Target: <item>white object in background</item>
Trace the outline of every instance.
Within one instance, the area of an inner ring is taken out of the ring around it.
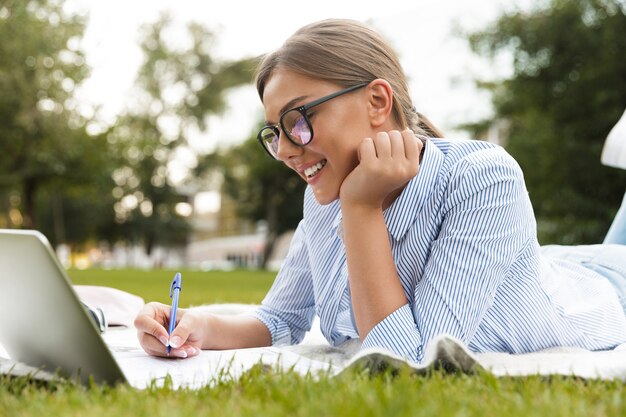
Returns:
[[[608,135],[604,145],[601,157],[601,161],[603,165],[609,166],[617,168],[626,169],[626,110],[621,118]]]

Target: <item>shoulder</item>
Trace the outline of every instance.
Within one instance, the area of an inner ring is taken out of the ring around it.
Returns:
[[[503,177],[508,178],[512,176],[519,179],[523,179],[523,175],[518,163],[505,149],[498,145],[483,141],[477,140],[433,139],[431,141],[444,156],[443,163],[441,167],[441,174],[447,175],[451,177],[464,177],[470,174],[473,176],[481,174],[491,176],[497,178]]]
[[[479,193],[487,192],[493,199],[497,195],[502,196],[522,195],[527,194],[523,173],[517,162],[501,146],[479,140],[465,140],[433,139],[432,143],[442,155],[438,174],[438,185],[440,198],[446,199],[448,204],[455,205]]]
[[[478,163],[482,161],[487,161],[493,159],[505,159],[511,162],[515,163],[514,159],[499,145],[480,140],[457,139],[439,138],[429,139],[435,147],[445,155],[446,163],[451,164],[462,162]]]

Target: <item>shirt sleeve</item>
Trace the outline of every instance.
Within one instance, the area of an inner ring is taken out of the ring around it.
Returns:
[[[414,300],[392,313],[372,329],[363,341],[363,348],[382,347],[416,362],[422,362],[424,355],[424,348],[431,339],[442,333],[450,335],[467,344],[471,341],[487,309],[491,306],[497,291],[520,252],[530,240],[530,230],[534,231],[535,225],[534,217],[521,172],[516,162],[502,150],[493,149],[482,151],[463,160],[452,170],[447,187],[443,205],[443,218],[439,234],[432,244],[430,253],[423,275],[414,289]]]
[[[314,297],[311,272],[305,238],[304,219],[298,226],[291,242],[288,254],[271,288],[259,308],[253,315],[266,325],[271,335],[273,345],[297,344],[302,341],[306,332],[310,330],[315,311],[314,304]]]

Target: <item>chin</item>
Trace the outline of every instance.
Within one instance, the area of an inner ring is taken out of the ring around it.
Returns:
[[[338,194],[331,195],[323,193],[319,193],[314,191],[314,195],[317,202],[321,205],[326,205],[330,204],[334,202],[339,198]]]

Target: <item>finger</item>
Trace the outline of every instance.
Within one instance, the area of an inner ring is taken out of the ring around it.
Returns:
[[[173,348],[181,348],[188,341],[189,337],[193,330],[196,326],[192,323],[193,319],[192,315],[183,314],[179,321],[174,330],[169,337],[169,345]]]
[[[155,356],[165,357],[169,356],[165,345],[154,337],[146,333],[142,333],[138,332],[138,339],[140,344],[144,351],[150,355]]]
[[[418,139],[412,130],[407,129],[402,132],[402,136],[404,144],[404,150],[406,157],[409,161],[417,161],[422,148],[424,145],[421,140]]]
[[[371,161],[376,159],[376,149],[373,140],[370,138],[366,138],[360,143],[359,148],[359,158],[360,162],[366,162]]]
[[[169,357],[176,358],[184,359],[188,357],[189,356],[188,352],[184,349],[182,348],[178,348],[180,349],[171,349],[171,350],[168,355]]]
[[[200,349],[190,345],[185,345],[181,347],[176,349],[172,348],[168,354],[167,348],[159,344],[154,344],[148,340],[146,344],[142,344],[143,349],[149,354],[153,356],[174,358],[186,358],[196,356],[200,354]]]
[[[395,130],[389,132],[390,150],[392,158],[400,158],[405,159],[405,145],[403,136],[401,132]]]
[[[140,335],[145,334],[151,336],[165,346],[167,343],[168,335],[163,323],[168,319],[170,307],[159,303],[150,303],[145,305],[136,317],[134,321],[134,325]]]
[[[378,132],[375,137],[374,142],[376,153],[378,158],[387,158],[391,157],[391,145],[389,135],[387,132]]]
[[[188,355],[188,357],[198,356],[200,354],[201,350],[200,348],[195,347],[191,347],[191,349],[187,351]]]
[[[174,349],[171,350],[169,354],[170,357],[182,358],[186,358],[195,356],[199,355],[199,354],[201,350],[200,349],[190,345],[185,345],[180,348]]]

